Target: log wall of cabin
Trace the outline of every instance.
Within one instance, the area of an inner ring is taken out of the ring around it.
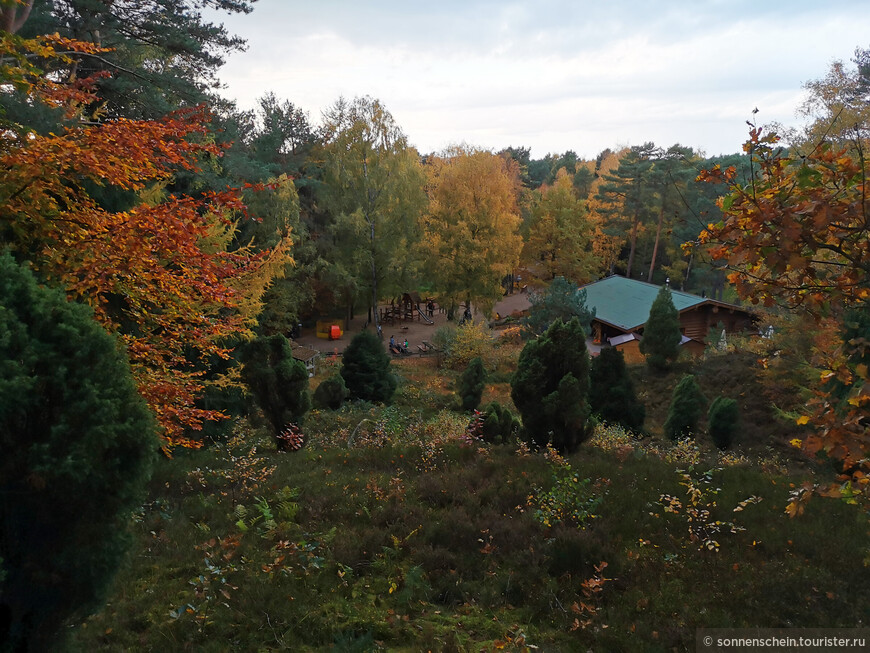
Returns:
[[[751,317],[743,311],[714,305],[703,305],[684,312],[680,314],[680,320],[681,330],[685,336],[701,341],[705,341],[710,329],[717,326],[721,321],[727,334],[744,331],[751,327]]]

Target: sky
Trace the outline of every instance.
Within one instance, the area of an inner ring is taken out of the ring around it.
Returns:
[[[850,61],[856,47],[870,48],[870,4],[865,0],[595,0],[445,0],[422,2],[411,0],[258,0],[251,15],[205,15],[248,41],[247,52],[230,54],[219,76],[227,87],[221,92],[244,109],[254,109],[257,99],[270,92],[304,110],[316,126],[323,112],[340,97],[370,96],[381,101],[420,153],[438,152],[450,145],[464,144],[497,151],[509,146],[531,148],[532,159],[570,150],[589,160],[603,150],[652,142],[665,147],[678,143],[712,156],[738,152],[747,137],[747,120],[795,126],[803,121],[796,113],[805,96],[803,82],[823,77],[834,60]]]

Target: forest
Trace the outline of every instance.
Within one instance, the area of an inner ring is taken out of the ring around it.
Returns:
[[[522,143],[493,151],[466,144],[419,153],[379,98],[336,98],[315,122],[292,101],[264,89],[254,111],[243,111],[220,94],[220,68],[245,42],[201,16],[204,5],[228,14],[254,11],[252,1],[3,0],[0,5],[0,563],[0,650],[450,650],[695,650],[696,628],[867,628],[870,580],[870,203],[866,191],[870,130],[870,48],[807,83],[802,126],[749,124],[743,152],[710,157],[688,145],[647,142],[582,159],[571,150],[535,159]],[[591,319],[581,287],[614,274],[661,286],[640,346],[646,362],[628,364],[616,350],[586,351]],[[670,289],[751,308],[759,329],[720,340],[711,334],[699,359],[677,350],[680,333]],[[379,307],[409,292],[433,299],[447,314],[426,356],[390,357],[382,340]],[[324,357],[313,375],[291,354],[291,334],[320,320],[361,317],[368,327],[338,356]],[[495,316],[498,300],[521,291],[532,299],[527,316]]]

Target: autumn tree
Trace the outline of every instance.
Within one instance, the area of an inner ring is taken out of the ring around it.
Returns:
[[[8,253],[0,254],[0,451],[0,567],[0,649],[11,651],[58,651],[62,628],[69,619],[82,619],[99,606],[124,554],[131,513],[139,506],[157,449],[156,426],[137,390],[117,339],[100,328],[88,307],[67,302],[62,293],[42,287],[25,267],[17,266]]]
[[[322,160],[324,173],[323,200],[334,218],[332,230],[337,256],[333,273],[346,290],[348,317],[352,317],[353,300],[358,289],[364,289],[372,320],[378,324],[377,306],[381,296],[407,288],[410,282],[409,260],[419,239],[419,218],[425,206],[424,177],[418,154],[408,146],[406,137],[391,115],[379,101],[366,96],[350,102],[340,99],[324,115]]]
[[[870,49],[857,48],[851,66],[841,61],[833,62],[824,78],[807,82],[804,87],[809,92],[799,112],[811,120],[802,131],[790,134],[792,143],[802,152],[815,147],[821,141],[827,142],[836,148],[853,149],[863,142],[865,148],[870,134]]]
[[[821,451],[838,462],[845,476],[834,494],[852,497],[867,490],[870,454],[870,427],[866,418],[870,397],[870,375],[864,359],[868,344],[864,337],[849,337],[847,324],[854,311],[863,311],[870,296],[870,207],[866,191],[868,165],[865,121],[852,112],[842,131],[833,121],[807,132],[831,135],[789,151],[780,147],[778,135],[753,126],[744,149],[750,154],[755,172],[748,184],[739,183],[734,169],[715,168],[702,174],[702,179],[728,184],[730,193],[720,201],[724,219],[709,225],[699,238],[714,258],[725,263],[741,297],[770,306],[778,303],[813,316],[820,330],[838,336],[841,344],[819,348],[813,362],[821,371],[821,382],[814,389],[814,395],[798,422],[812,425],[812,433],[803,439],[803,450],[811,455]],[[861,67],[837,90],[825,81],[820,87],[819,99],[834,110],[837,98],[850,100],[852,108],[860,108],[863,92]],[[805,487],[796,494],[789,510],[797,514],[810,494]],[[839,79],[841,70],[836,64],[832,74]],[[822,121],[831,121],[829,113],[823,112]],[[838,389],[829,384],[837,379]]]
[[[516,201],[519,185],[517,164],[513,159],[466,147],[455,147],[428,162],[430,208],[424,219],[425,269],[434,289],[441,297],[451,316],[460,302],[478,305],[486,314],[502,294],[501,280],[517,265],[522,245]]]
[[[588,213],[588,219],[596,231],[592,243],[592,250],[596,258],[600,263],[599,274],[614,274],[616,266],[625,238],[625,234],[609,228],[610,218],[613,216],[611,198],[608,194],[600,192],[601,187],[609,183],[605,180],[615,172],[619,164],[619,155],[608,149],[600,153],[593,165],[592,179],[586,194],[587,198],[585,203]]]
[[[27,53],[37,53],[47,65],[57,60],[66,65],[72,56],[59,51],[100,52],[95,46],[51,37],[26,40],[3,38],[4,56],[19,65],[3,69],[4,83],[12,83],[35,104],[43,102],[66,112],[71,122],[62,132],[42,135],[22,125],[8,122],[0,150],[0,237],[18,259],[26,259],[48,282],[66,288],[70,297],[90,305],[105,328],[120,335],[127,348],[136,384],[162,426],[166,446],[191,442],[184,430],[200,428],[203,420],[221,418],[221,412],[197,408],[195,401],[203,391],[202,376],[213,360],[228,359],[235,339],[248,333],[260,308],[260,298],[270,279],[289,259],[290,238],[283,238],[275,248],[255,254],[245,248],[229,251],[237,220],[245,211],[238,192],[207,193],[199,197],[168,195],[161,191],[179,170],[195,171],[201,158],[220,154],[207,140],[207,115],[201,110],[183,110],[158,121],[105,120],[96,124],[75,120],[81,108],[97,101],[89,80],[58,81],[63,66],[53,74],[34,68]],[[98,200],[104,189],[126,193],[128,200],[120,209]]]
[[[592,248],[594,229],[587,216],[587,212],[583,202],[577,198],[572,178],[563,167],[558,173],[552,186],[542,186],[532,203],[529,236],[524,248],[524,258],[529,268],[540,268],[546,280],[561,276],[582,285],[594,280],[600,264]]]
[[[26,2],[14,2],[4,3],[0,8],[0,29],[10,34],[14,34],[20,30],[26,22],[33,8],[34,0],[26,0]]]
[[[237,223],[233,247],[250,251],[267,251],[275,247],[280,247],[288,238],[293,240],[293,258],[284,262],[282,268],[275,271],[274,277],[262,278],[269,284],[257,296],[262,298],[262,309],[257,316],[258,332],[267,335],[277,333],[288,335],[301,320],[303,314],[311,308],[315,300],[315,278],[326,266],[307,225],[301,215],[300,199],[294,181],[285,174],[270,180],[267,187],[246,191],[243,197],[249,219]]]

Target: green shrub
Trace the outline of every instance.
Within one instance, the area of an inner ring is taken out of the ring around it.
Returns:
[[[527,343],[520,355],[512,383],[511,396],[522,417],[524,428],[530,443],[542,448],[549,440],[559,452],[571,452],[591,435],[588,398],[589,382],[589,359],[585,343],[585,332],[579,320],[575,318],[569,322],[555,321],[542,336]]]
[[[257,338],[246,346],[243,355],[242,379],[247,386],[269,422],[277,437],[289,423],[300,423],[311,406],[308,371],[303,363],[294,359],[289,342],[281,333],[275,335]]]
[[[313,399],[314,406],[321,409],[330,409],[335,410],[339,409],[348,395],[348,391],[344,379],[340,374],[336,373],[321,382],[314,392]]]
[[[664,434],[674,440],[694,434],[696,430],[706,399],[702,393],[693,375],[685,375],[676,386],[673,392],[668,414],[664,427]]]
[[[376,402],[389,402],[393,395],[397,386],[397,380],[391,369],[389,356],[377,336],[372,331],[363,331],[355,336],[345,351],[340,373],[344,380],[351,397]]]
[[[138,506],[158,447],[154,421],[139,395],[118,342],[97,325],[89,308],[66,302],[62,293],[39,287],[30,272],[16,265],[9,255],[0,256],[0,491],[0,555],[6,575],[0,582],[0,640],[8,651],[57,651],[59,635],[65,622],[81,619],[101,603],[125,551],[131,512]]]
[[[546,491],[536,487],[530,499],[530,505],[534,507],[533,518],[548,528],[561,523],[583,529],[588,521],[595,518],[594,512],[602,502],[602,497],[596,495],[591,487],[591,479],[582,477],[567,464],[554,470],[552,487]]]
[[[485,385],[487,374],[482,361],[481,357],[475,357],[470,361],[468,366],[459,378],[457,394],[459,395],[462,409],[467,410],[476,410],[480,403]]]
[[[642,428],[646,413],[644,405],[638,400],[621,351],[614,348],[605,348],[591,361],[589,401],[592,412],[608,423],[620,424],[631,430],[638,431]]]
[[[509,443],[514,435],[519,432],[521,425],[516,416],[507,408],[494,401],[487,405],[483,413],[483,417],[482,436],[484,441],[493,444],[498,444]]]
[[[736,400],[720,396],[715,399],[710,406],[708,413],[708,428],[711,437],[718,448],[724,450],[730,447],[737,429],[739,418],[739,410]]]
[[[643,332],[643,337],[640,343],[640,352],[645,355],[647,363],[651,368],[658,370],[665,370],[678,357],[681,337],[679,314],[674,305],[671,293],[667,286],[663,285],[651,307],[649,317]]]
[[[479,357],[483,359],[491,356],[494,346],[491,330],[485,322],[475,322],[471,321],[457,327],[452,333],[444,351],[445,355],[445,364],[452,369],[457,369],[469,364],[473,358]]]

